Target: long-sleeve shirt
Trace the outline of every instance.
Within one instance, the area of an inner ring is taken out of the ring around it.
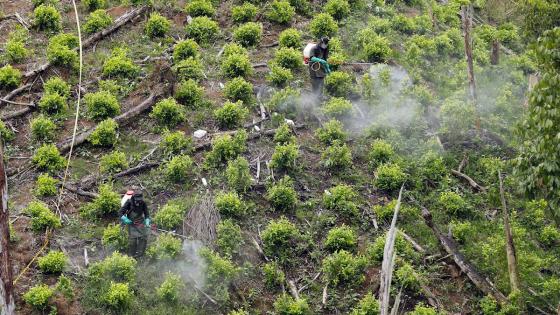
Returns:
[[[319,63],[314,62],[310,62],[309,65],[310,76],[313,78],[322,78],[326,76],[326,74],[325,70],[321,64]],[[322,49],[318,43],[314,48],[312,48],[310,55],[311,57],[315,57],[328,61],[328,57],[329,51],[328,47],[323,49],[323,47]]]
[[[134,205],[132,199],[128,199],[125,203],[121,208],[119,212],[119,217],[126,214],[129,219],[135,223],[143,220],[144,219],[149,218],[149,213],[147,205],[144,201],[139,202],[139,205]]]

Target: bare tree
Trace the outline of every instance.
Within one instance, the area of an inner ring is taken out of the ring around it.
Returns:
[[[516,254],[511,227],[509,220],[509,215],[506,202],[501,171],[499,171],[498,174],[499,180],[500,194],[502,206],[503,214],[504,227],[506,240],[506,251],[507,255],[508,269],[510,281],[511,291],[514,292],[519,290],[519,279],[517,267],[517,261]]]
[[[474,72],[473,57],[473,49],[472,45],[473,43],[471,35],[472,27],[473,23],[472,18],[472,5],[462,6],[461,16],[462,20],[462,24],[464,39],[465,52],[467,64],[467,71],[469,86],[469,96],[472,103],[474,107],[476,114],[476,126],[477,130],[480,130],[480,119],[477,108],[477,102],[476,85]]]
[[[0,313],[3,315],[11,315],[15,314],[15,305],[13,295],[12,268],[10,257],[9,244],[10,235],[9,230],[8,192],[7,178],[3,158],[3,145],[0,139],[0,189],[2,197],[0,215]]]

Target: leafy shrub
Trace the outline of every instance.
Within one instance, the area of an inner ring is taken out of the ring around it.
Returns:
[[[129,164],[126,157],[125,152],[115,151],[108,154],[103,155],[100,159],[100,173],[112,174],[120,172],[128,168]]]
[[[454,192],[450,191],[446,191],[441,193],[440,194],[438,200],[439,205],[448,213],[452,215],[462,214],[469,211],[467,209],[467,204],[462,197],[458,194]]]
[[[376,216],[379,221],[390,221],[393,217],[395,207],[397,203],[397,200],[393,200],[384,205],[374,205],[372,209]],[[420,214],[417,208],[409,206],[405,204],[401,204],[399,215],[399,219],[409,217],[417,218]]]
[[[171,27],[171,22],[165,17],[156,12],[150,14],[150,16],[145,26],[145,31],[148,36],[152,38],[165,36],[169,31]]]
[[[233,5],[231,14],[232,16],[232,20],[237,23],[242,23],[252,21],[255,17],[257,13],[257,7],[249,2],[246,2],[239,6],[234,6]]]
[[[60,14],[54,6],[41,4],[34,9],[34,24],[38,29],[54,33],[58,32],[62,29],[61,16]]]
[[[105,11],[107,10],[99,9],[89,14],[91,15],[87,16],[86,22],[83,26],[84,33],[91,34],[100,31],[113,23],[113,18]]]
[[[560,241],[560,232],[557,228],[552,225],[547,225],[542,229],[540,234],[539,237],[540,241],[546,246],[552,246]]]
[[[6,43],[5,48],[4,55],[9,62],[19,63],[26,59],[31,53],[25,46],[25,42],[18,40],[9,39]]]
[[[37,179],[34,191],[34,195],[40,197],[55,196],[58,190],[57,185],[59,181],[47,174],[41,174]]]
[[[37,201],[30,202],[24,212],[31,216],[31,227],[34,231],[38,231],[42,230],[46,228],[57,228],[61,227],[61,223],[60,218],[51,211],[45,203]]]
[[[294,188],[292,180],[289,176],[285,176],[275,184],[268,188],[266,196],[267,199],[272,205],[276,210],[282,210],[284,211],[292,209],[296,206],[298,199],[297,193]]]
[[[65,112],[68,106],[64,97],[56,93],[52,93],[48,94],[44,94],[39,101],[38,106],[39,110],[44,113],[54,115],[59,115]]]
[[[272,261],[263,265],[263,271],[266,285],[271,288],[280,287],[284,284],[286,280],[284,272],[280,268],[277,262]]]
[[[226,101],[222,107],[215,110],[214,115],[219,125],[223,128],[230,129],[241,126],[244,120],[247,116],[249,114],[248,110],[244,107],[241,101],[234,102],[236,103]]]
[[[298,98],[300,95],[299,91],[289,87],[280,90],[275,92],[271,97],[268,103],[269,111],[277,111],[285,113],[290,113],[296,110],[296,106]]]
[[[436,309],[430,307],[424,306],[425,305],[421,303],[416,305],[413,311],[407,313],[407,315],[437,315],[438,313]]]
[[[253,85],[241,77],[237,77],[226,83],[224,90],[224,96],[231,101],[235,102],[236,101],[241,100],[244,104],[249,105],[254,104],[255,100],[253,93]]]
[[[277,129],[274,136],[274,142],[280,145],[295,144],[296,142],[296,137],[295,137],[291,128],[287,123],[282,123]]]
[[[384,249],[385,244],[386,240],[386,235],[382,235],[375,238],[374,242],[369,244],[366,250],[366,258],[373,263],[381,263],[383,259]],[[400,234],[397,234],[394,245],[395,249],[395,252],[398,257],[402,257],[406,259],[416,259],[418,256],[411,244],[406,241]]]
[[[392,52],[390,45],[390,43],[388,39],[382,36],[375,35],[369,38],[363,45],[363,50],[364,58],[370,62],[385,62],[391,56]]]
[[[302,35],[300,31],[294,28],[289,28],[282,31],[279,35],[279,43],[280,47],[285,47],[289,48],[300,49],[302,46],[302,39],[301,37]]]
[[[121,310],[128,309],[132,303],[133,295],[128,283],[116,283],[112,281],[109,288],[102,298],[104,304],[109,307],[117,310]]]
[[[73,68],[78,65],[78,52],[75,50],[78,46],[78,39],[75,35],[67,33],[63,33],[52,37],[49,41],[47,48],[47,57],[48,61],[54,65],[63,66],[67,66]]]
[[[72,283],[70,279],[64,275],[60,275],[57,282],[55,287],[56,291],[61,293],[62,295],[68,299],[72,299],[74,296],[74,289]]]
[[[175,237],[170,233],[160,233],[157,238],[148,248],[146,252],[148,257],[161,260],[164,259],[171,259],[177,257],[180,253],[182,249],[181,239]]]
[[[216,209],[217,208],[221,215],[232,217],[240,217],[244,215],[246,211],[246,208],[242,201],[236,192],[221,192],[216,195],[215,200]]]
[[[272,21],[281,24],[289,24],[292,20],[295,14],[295,10],[288,1],[282,0],[274,0],[271,5],[270,9],[267,13],[267,18]]]
[[[230,257],[237,252],[243,241],[240,227],[230,219],[226,219],[217,224],[216,231],[217,236],[216,243],[219,249],[226,257]]]
[[[178,131],[172,132],[166,131],[161,142],[160,143],[160,147],[163,151],[165,155],[172,155],[176,154],[187,153],[192,150],[192,139],[186,136],[184,132]]]
[[[112,146],[116,143],[117,139],[117,131],[118,125],[111,117],[99,123],[98,125],[88,138],[92,145],[97,146]]]
[[[183,60],[180,60],[173,68],[177,75],[180,80],[187,80],[192,79],[196,81],[202,79],[204,75],[203,72],[203,68],[200,60],[196,59],[192,57],[190,57]]]
[[[10,65],[6,65],[1,68],[0,69],[0,88],[7,89],[14,88],[18,86],[21,82],[22,77],[21,73],[18,69],[14,68]]]
[[[50,172],[55,172],[60,170],[65,167],[66,159],[60,155],[58,148],[53,144],[43,144],[36,152],[31,161],[37,166],[39,170],[42,170]]]
[[[341,184],[331,188],[330,190],[323,195],[323,203],[326,209],[337,212],[347,216],[358,216],[358,207],[356,203],[356,200],[358,196],[351,186]]]
[[[61,251],[55,251],[51,250],[45,255],[39,258],[37,262],[40,270],[46,273],[58,273],[62,272],[66,264],[68,259],[65,254]]]
[[[326,36],[333,37],[338,31],[338,26],[334,18],[330,14],[326,13],[319,13],[311,20],[310,25],[311,34],[316,38],[320,38]]]
[[[352,88],[352,78],[348,73],[340,71],[335,71],[328,75],[325,79],[325,89],[329,95],[337,97],[343,97],[347,96],[349,92]]]
[[[188,176],[193,172],[193,167],[194,161],[187,155],[175,155],[170,161],[166,163],[165,168],[165,174],[168,179],[173,182],[177,183],[186,181]]]
[[[116,48],[111,52],[111,57],[107,59],[103,65],[102,71],[104,76],[112,78],[125,78],[132,79],[140,72],[140,68],[127,56],[127,50],[120,48]]]
[[[182,209],[179,204],[171,203],[167,203],[166,205],[159,209],[153,217],[154,223],[163,229],[173,229],[181,223],[182,223],[183,219],[186,209]]]
[[[206,16],[194,17],[191,22],[186,27],[186,32],[187,36],[194,39],[197,43],[202,44],[207,44],[212,40],[216,38],[219,32],[219,27],[217,23]]]
[[[136,267],[137,263],[135,259],[129,256],[115,251],[111,255],[107,257],[103,260],[95,263],[90,266],[89,271],[89,276],[97,278],[102,277],[113,279],[117,281],[133,281],[135,277],[136,271]]]
[[[151,113],[150,112],[150,117],[155,119],[161,127],[162,126],[171,128],[186,120],[186,116],[184,107],[176,102],[174,98],[170,97],[159,101],[160,102],[156,103]]]
[[[273,63],[269,65],[270,71],[266,78],[268,79],[266,80],[276,86],[281,87],[285,86],[288,82],[293,80],[293,75],[290,69],[285,68],[279,65]]]
[[[24,301],[29,305],[39,310],[43,310],[48,306],[49,300],[54,294],[53,290],[49,288],[49,286],[45,284],[41,284],[30,288],[23,296]]]
[[[97,10],[103,8],[105,8],[107,4],[106,1],[107,0],[84,0],[82,2],[88,11],[92,11]]]
[[[185,8],[186,13],[193,17],[204,16],[211,17],[215,14],[215,10],[211,1],[207,0],[195,0],[188,3]]]
[[[352,315],[378,315],[380,312],[380,306],[379,301],[375,298],[371,292],[369,292],[359,301],[357,306],[353,308],[351,313],[349,314]]]
[[[180,276],[169,272],[167,272],[164,280],[162,284],[157,288],[156,292],[158,297],[163,300],[169,302],[173,303],[177,302],[180,296],[180,290],[185,286]]]
[[[175,99],[180,103],[190,108],[197,108],[202,101],[203,100],[204,90],[196,81],[192,79],[188,79],[179,83],[175,92]]]
[[[94,219],[103,215],[111,214],[113,215],[117,213],[120,208],[120,202],[121,198],[119,194],[113,191],[111,186],[107,184],[102,184],[99,188],[98,195],[93,201],[85,205],[80,208],[80,215],[85,218],[90,219]]]
[[[339,21],[349,16],[350,12],[350,6],[347,0],[328,0],[326,3],[324,8],[327,13],[331,15],[334,19]]]
[[[376,187],[380,189],[389,191],[399,189],[405,181],[407,176],[405,172],[401,168],[398,164],[390,163],[386,163],[379,166],[376,171],[375,176],[375,183]]]
[[[0,136],[4,142],[8,142],[14,139],[15,137],[15,135],[13,131],[7,127],[5,123],[1,121],[0,122]]]
[[[454,220],[450,222],[450,230],[452,233],[453,238],[455,238],[458,242],[463,243],[464,243],[468,240],[473,236],[474,228],[470,221],[466,221],[462,222]]]
[[[323,106],[322,110],[327,116],[339,119],[349,116],[353,111],[353,107],[351,102],[345,99],[337,97],[333,97]]]
[[[229,296],[228,289],[230,281],[238,274],[239,270],[229,258],[222,257],[208,248],[202,248],[199,252],[200,256],[206,261],[206,271],[205,273],[208,277],[208,281],[206,284],[206,289],[210,294],[218,300],[223,302],[229,300]]]
[[[218,166],[229,161],[238,157],[238,155],[245,151],[246,149],[247,134],[245,130],[240,130],[233,136],[228,134],[214,138],[212,142],[212,151],[208,153],[206,157],[206,161],[207,165]]]
[[[226,58],[232,55],[238,54],[241,55],[248,55],[248,52],[246,48],[236,43],[229,43],[224,46],[223,54],[224,58]]]
[[[268,256],[278,258],[281,263],[288,262],[289,257],[296,254],[294,249],[300,237],[300,232],[295,225],[283,217],[276,220],[271,220],[262,234],[262,238],[265,252]]]
[[[364,258],[354,256],[350,253],[344,250],[339,250],[323,259],[322,270],[326,281],[335,286],[344,283],[359,284],[365,279],[364,272],[366,262]]]
[[[233,33],[233,37],[235,41],[244,47],[251,47],[256,45],[260,42],[262,35],[262,24],[255,22],[248,22],[236,28]]]
[[[326,145],[331,144],[336,141],[345,142],[347,135],[343,128],[343,124],[339,121],[335,119],[332,119],[327,122],[320,128],[315,131],[315,135],[319,140],[321,142]]]
[[[282,67],[292,70],[296,70],[301,68],[302,64],[302,60],[301,53],[297,50],[293,48],[281,47],[276,52],[274,57],[273,62]]]
[[[252,177],[250,173],[249,164],[247,160],[243,157],[238,157],[234,160],[228,161],[227,167],[225,173],[228,185],[232,189],[236,190],[238,192],[246,192],[250,187],[252,183]]]
[[[332,172],[341,172],[351,167],[352,165],[352,156],[350,148],[346,144],[339,141],[334,141],[330,146],[326,148],[322,154],[321,159],[323,166]]]
[[[382,164],[389,162],[394,158],[395,154],[394,150],[391,144],[384,140],[380,139],[377,139],[372,142],[372,144],[368,154],[368,158],[372,166],[376,167]]]
[[[250,61],[248,56],[245,54],[232,54],[222,59],[221,68],[222,73],[226,78],[245,77],[245,78],[253,74],[253,67]]]
[[[119,224],[111,223],[104,229],[102,237],[102,243],[104,246],[113,248],[117,250],[125,250],[127,247],[128,239],[124,231]]]
[[[100,121],[105,119],[111,117],[118,115],[121,111],[120,105],[117,99],[114,95],[109,92],[105,91],[100,91],[93,93],[89,93],[84,96],[84,100],[89,116],[96,121]]]
[[[299,153],[298,146],[292,143],[290,144],[280,145],[276,145],[275,150],[272,156],[270,166],[275,169],[284,170],[292,170],[296,168],[296,163]]]
[[[59,77],[55,76],[54,77],[50,77],[43,85],[44,93],[47,94],[58,94],[63,97],[67,99],[70,95],[70,85],[65,81]]]
[[[443,158],[439,155],[431,151],[423,155],[420,159],[420,170],[422,178],[436,183],[443,179],[448,172],[448,170],[444,163]]]
[[[410,264],[405,262],[403,265],[398,268],[395,272],[395,278],[396,282],[400,284],[404,288],[408,289],[412,291],[417,291],[420,286],[419,276],[414,269]]]
[[[340,250],[354,251],[357,246],[357,237],[355,232],[352,228],[342,225],[342,226],[331,229],[328,233],[324,244],[327,249],[332,252]]]
[[[179,61],[187,59],[191,57],[194,58],[198,58],[200,48],[198,44],[192,39],[186,39],[178,42],[174,47],[173,58],[175,63]]]
[[[283,293],[282,295],[278,297],[274,303],[274,309],[276,314],[283,315],[308,315],[312,313],[306,299],[301,299],[301,298],[297,300],[287,294]]]

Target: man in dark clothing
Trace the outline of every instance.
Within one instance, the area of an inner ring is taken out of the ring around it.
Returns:
[[[120,218],[122,223],[128,226],[129,242],[128,251],[128,255],[135,258],[143,256],[146,249],[148,232],[148,229],[150,225],[150,220],[148,208],[141,192],[135,191],[130,199],[125,202],[119,212]]]
[[[324,83],[324,78],[330,71],[327,61],[329,52],[328,46],[329,38],[327,37],[322,37],[320,41],[312,48],[310,55],[309,69],[313,94],[317,96],[321,96]]]

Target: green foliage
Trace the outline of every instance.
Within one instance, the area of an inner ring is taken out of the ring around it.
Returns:
[[[0,68],[0,88],[3,89],[9,89],[17,87],[21,82],[22,76],[20,71],[10,65],[6,65]]]
[[[407,175],[401,168],[398,164],[390,163],[386,163],[381,165],[376,169],[375,176],[375,186],[380,189],[388,191],[399,189],[406,180],[407,179]]]
[[[356,217],[358,214],[358,207],[356,203],[356,200],[358,196],[351,186],[341,184],[331,188],[329,191],[324,194],[322,199],[324,204],[325,208],[329,210],[334,211],[343,215],[351,217]]]
[[[265,284],[270,288],[274,288],[281,287],[285,283],[286,279],[284,272],[281,269],[277,262],[273,261],[274,262],[265,263],[262,268],[265,280]]]
[[[279,65],[273,63],[269,65],[270,71],[267,76],[267,81],[274,85],[278,87],[282,87],[286,85],[288,82],[293,80],[293,75],[290,69],[285,68]]]
[[[243,122],[250,112],[244,107],[241,101],[234,102],[236,103],[226,101],[222,107],[215,110],[214,115],[220,127],[227,129],[231,129],[242,126]]]
[[[219,250],[227,257],[232,257],[232,255],[237,253],[239,248],[242,244],[243,240],[240,227],[234,221],[230,219],[226,219],[217,224],[216,231],[217,236],[216,243]]]
[[[300,92],[298,90],[288,87],[281,90],[275,92],[271,97],[268,103],[269,111],[276,111],[286,113],[291,113],[295,111],[298,98],[300,96]]]
[[[468,213],[467,204],[461,196],[455,192],[451,191],[445,191],[440,193],[438,201],[439,206],[451,215],[458,215]]]
[[[240,217],[244,215],[246,211],[246,207],[236,192],[221,192],[216,195],[215,199],[215,203],[216,207],[220,213],[222,215],[230,217]]]
[[[111,118],[102,121],[98,125],[88,138],[92,145],[97,146],[104,146],[108,147],[112,146],[116,143],[117,139],[117,132],[118,124]]]
[[[45,309],[48,305],[50,299],[54,293],[52,289],[50,289],[48,285],[44,284],[40,284],[30,288],[23,296],[23,300],[29,305],[36,309],[41,310]]]
[[[292,20],[295,14],[295,9],[291,6],[290,2],[283,0],[274,0],[270,6],[270,8],[267,14],[267,18],[271,21],[281,24],[289,24]]]
[[[198,44],[192,39],[186,39],[180,41],[174,46],[173,57],[174,62],[176,63],[179,61],[187,59],[191,57],[196,59],[199,55],[200,48]]]
[[[120,225],[115,223],[111,223],[103,230],[102,241],[103,246],[104,246],[118,250],[124,250],[127,248],[128,240],[126,235]]]
[[[453,220],[450,224],[450,229],[452,232],[453,238],[455,238],[458,242],[463,243],[464,243],[468,240],[473,236],[474,229],[474,225],[469,221],[460,222],[458,221]]]
[[[338,26],[334,18],[330,14],[326,13],[319,13],[311,20],[310,24],[310,30],[312,35],[316,38],[320,38],[324,36],[333,37],[338,31]]]
[[[333,143],[324,150],[321,156],[321,162],[325,168],[332,172],[342,172],[346,170],[352,166],[352,156],[350,148],[346,144],[339,141],[333,141]]]
[[[352,309],[351,315],[380,315],[380,306],[379,301],[375,298],[371,292],[369,292],[359,301],[357,306]]]
[[[90,13],[86,20],[86,22],[83,26],[84,33],[90,34],[98,32],[107,27],[113,23],[113,18],[105,11],[107,10],[99,9],[91,13]]]
[[[206,261],[206,268],[207,282],[205,288],[216,298],[220,301],[227,301],[229,298],[228,288],[229,290],[229,284],[237,275],[239,271],[231,260],[220,256],[207,248],[204,248],[199,251],[200,256]]]
[[[268,256],[277,258],[281,263],[285,263],[289,261],[289,258],[296,254],[294,250],[300,237],[300,232],[296,226],[284,217],[276,220],[271,220],[262,234],[262,238],[265,252]]]
[[[180,292],[183,288],[184,284],[180,276],[169,272],[165,273],[165,278],[161,285],[157,288],[156,292],[158,297],[163,300],[167,302],[173,303],[177,302],[180,296]]]
[[[63,33],[52,37],[49,41],[47,48],[47,57],[48,61],[54,65],[65,66],[73,68],[78,66],[78,53],[76,49],[78,46],[78,39],[75,35],[67,33]]]
[[[333,97],[322,107],[322,111],[328,116],[333,118],[340,119],[350,116],[353,112],[353,107],[351,102],[343,98],[339,97]]]
[[[127,51],[122,48],[114,48],[111,54],[111,57],[107,59],[103,65],[102,72],[104,76],[111,78],[124,78],[133,79],[140,71],[139,66],[135,65],[132,59],[127,56]]]
[[[284,170],[293,170],[296,168],[296,164],[299,154],[298,145],[291,143],[283,145],[280,144],[276,145],[274,153],[272,154],[270,166],[275,169]]]
[[[349,16],[350,12],[350,6],[347,0],[328,0],[324,6],[324,10],[334,18],[334,19],[339,21],[344,19]]]
[[[236,28],[233,33],[233,37],[235,41],[244,47],[251,47],[256,45],[260,42],[262,35],[262,24],[255,22],[248,22]]]
[[[325,248],[332,252],[340,250],[345,250],[351,252],[355,250],[357,246],[357,236],[355,231],[351,228],[343,224],[341,226],[333,228],[328,232],[327,237],[324,243]]]
[[[390,43],[388,39],[382,36],[376,35],[368,38],[363,44],[363,52],[364,58],[370,62],[386,62],[392,54],[392,50],[390,46]]]
[[[442,157],[431,150],[423,155],[420,159],[420,169],[421,177],[426,180],[437,183],[441,181],[445,177],[448,172],[446,165],[445,165]]]
[[[58,94],[64,98],[68,98],[70,95],[70,85],[65,81],[61,78],[57,76],[53,76],[48,79],[43,85],[44,93],[47,94]]]
[[[35,231],[40,231],[46,228],[58,228],[62,226],[61,222],[59,217],[52,212],[44,202],[37,201],[30,202],[24,212],[31,216],[31,228]]]
[[[395,272],[395,279],[398,284],[405,288],[414,292],[419,290],[420,284],[419,276],[412,266],[408,263],[404,262]]]
[[[182,247],[181,239],[175,237],[170,233],[160,233],[157,238],[148,248],[146,252],[147,256],[151,258],[160,260],[171,259],[175,258],[181,253]]]
[[[189,175],[193,174],[194,164],[192,159],[187,155],[175,155],[170,161],[165,164],[165,174],[168,179],[173,182],[178,183],[187,181]]]
[[[249,59],[248,55],[244,54],[232,54],[222,59],[221,68],[223,75],[227,78],[243,77],[246,78],[253,74],[253,67]]]
[[[556,244],[560,241],[560,232],[555,226],[551,225],[547,225],[542,229],[540,234],[539,237],[541,242],[546,246],[550,247]]]
[[[166,131],[163,136],[162,140],[160,143],[160,147],[165,155],[170,156],[183,153],[188,153],[192,150],[193,144],[191,138],[186,136],[184,132],[180,131],[170,132]]]
[[[224,90],[224,96],[228,99],[233,102],[240,100],[245,104],[248,105],[254,104],[255,100],[253,93],[253,85],[241,77],[238,77],[233,79],[226,83]]]
[[[212,151],[206,155],[206,161],[207,165],[212,166],[218,166],[229,161],[238,157],[238,155],[245,151],[246,149],[247,134],[245,130],[238,131],[232,136],[228,134],[214,138],[212,142]]]
[[[150,117],[156,120],[160,126],[165,127],[172,128],[186,120],[186,115],[184,107],[176,102],[174,98],[170,97],[165,99],[161,100],[155,104],[151,113],[150,112]]]
[[[60,31],[62,29],[61,16],[60,14],[54,6],[41,4],[34,9],[34,20],[33,22],[34,26],[41,30],[53,33]]]
[[[393,200],[384,205],[374,205],[372,209],[376,216],[379,221],[388,221],[390,222],[393,217],[395,207],[397,203],[397,200]],[[405,204],[401,204],[399,215],[399,219],[404,218],[410,217],[417,218],[419,215],[418,209],[414,207],[409,206]]]
[[[187,80],[192,79],[197,81],[203,78],[204,74],[203,73],[203,67],[199,59],[194,58],[190,57],[176,63],[176,64],[173,68],[177,75],[180,80]]]
[[[60,155],[58,148],[53,144],[43,144],[36,152],[31,161],[38,167],[39,170],[49,171],[47,172],[53,173],[62,169],[65,165],[66,159]]]
[[[315,130],[315,135],[319,140],[323,144],[327,145],[331,144],[336,141],[344,142],[347,138],[347,134],[344,130],[343,124],[339,121],[335,119],[332,119],[327,122],[323,124],[323,126]]]
[[[107,184],[102,184],[99,188],[98,195],[93,201],[85,205],[80,209],[80,213],[84,218],[93,219],[100,216],[109,214],[114,215],[117,213],[120,208],[120,198],[119,194],[113,191],[111,186]]]
[[[90,266],[88,276],[89,277],[98,279],[103,277],[119,281],[133,281],[135,278],[137,261],[135,259],[124,254],[115,251],[103,260],[95,263]]]
[[[252,177],[250,172],[249,163],[244,157],[237,157],[236,159],[228,161],[227,167],[225,173],[228,185],[232,189],[236,190],[238,192],[246,192],[250,187],[252,183]]]
[[[383,259],[384,248],[386,240],[386,235],[379,235],[374,241],[374,242],[369,244],[366,250],[366,259],[372,263],[380,264]],[[418,256],[411,244],[404,239],[400,234],[397,234],[394,245],[396,255],[405,259],[416,259]]]
[[[165,17],[156,12],[150,14],[150,16],[145,26],[145,32],[148,36],[152,38],[165,36],[170,30],[171,26],[171,22]]]
[[[343,97],[347,96],[349,92],[352,88],[352,78],[348,73],[340,71],[335,71],[328,75],[325,79],[325,89],[329,95],[337,97]]]
[[[231,14],[233,22],[238,23],[242,23],[252,21],[255,17],[257,13],[257,7],[249,2],[246,2],[241,5],[235,6],[232,7],[232,9]]]
[[[441,107],[440,115],[441,121],[440,131],[444,133],[448,133],[450,137],[454,138],[466,134],[468,130],[472,129],[476,120],[474,107],[461,101],[455,100],[446,100]]]
[[[284,68],[292,70],[297,70],[301,68],[302,64],[302,58],[301,54],[297,49],[293,48],[285,47],[280,47],[276,52],[274,58],[272,62]]]
[[[226,58],[232,55],[238,54],[241,55],[248,55],[248,53],[247,49],[243,47],[236,43],[232,42],[233,43],[229,43],[224,46],[223,54],[224,58]]]
[[[15,138],[15,134],[14,133],[5,123],[0,121],[0,136],[2,140],[2,141],[7,142],[11,141]]]
[[[42,197],[55,196],[58,190],[57,185],[59,181],[47,174],[41,174],[37,179],[34,190],[34,195],[38,197]]]
[[[274,142],[280,145],[295,144],[296,142],[296,138],[293,133],[292,128],[286,123],[282,123],[277,129],[273,138]]]
[[[325,280],[335,286],[345,283],[354,284],[359,284],[365,279],[364,272],[366,262],[363,257],[355,256],[344,250],[339,250],[329,255],[323,259],[322,265],[322,269]]]
[[[375,167],[393,160],[395,156],[394,150],[391,144],[384,140],[380,139],[377,139],[372,142],[372,144],[368,154],[368,158],[372,166]]]
[[[173,229],[183,222],[184,215],[187,209],[184,209],[180,204],[172,203],[168,202],[165,206],[161,207],[155,214],[153,218],[154,223],[159,227],[169,230]]]
[[[20,40],[8,39],[5,46],[4,57],[10,62],[19,63],[26,59],[31,53],[25,46],[25,42]]]
[[[295,192],[294,185],[292,180],[289,176],[285,176],[275,184],[269,187],[267,190],[266,198],[271,204],[275,210],[285,211],[289,210],[294,209],[296,205],[298,200],[298,196],[296,190]]]
[[[62,251],[50,250],[47,254],[43,256],[38,258],[37,263],[40,270],[45,273],[58,273],[62,272],[68,260],[66,256]]]
[[[274,305],[275,314],[282,315],[308,315],[312,314],[312,313],[306,299],[300,299],[296,300],[292,297],[284,293],[275,300]]]
[[[72,283],[70,279],[64,275],[60,275],[55,287],[56,291],[60,292],[62,295],[68,299],[72,299],[74,296],[74,289]]]
[[[109,307],[113,309],[122,311],[130,308],[133,300],[133,292],[129,287],[129,283],[119,283],[111,282],[110,286],[108,290],[102,298],[104,304]]]
[[[124,152],[116,151],[101,156],[100,161],[99,168],[101,173],[110,174],[114,174],[122,171],[128,168],[129,164],[126,156]]]
[[[194,39],[197,43],[202,44],[207,44],[211,41],[216,38],[219,33],[219,28],[218,23],[205,16],[201,16],[193,18],[191,22],[186,27],[186,35],[189,37]]]
[[[185,12],[191,16],[194,17],[204,16],[211,17],[215,14],[215,10],[211,1],[209,0],[196,0],[189,2],[185,7]]]
[[[421,303],[416,305],[413,311],[407,313],[407,315],[438,315],[437,310],[434,309],[430,307],[425,306]]]
[[[289,28],[282,31],[279,35],[279,43],[280,47],[285,47],[289,48],[300,49],[302,46],[302,35],[300,31],[294,28]]]
[[[82,2],[88,11],[92,11],[107,7],[107,3],[106,0],[84,0]]]
[[[204,94],[204,90],[196,81],[192,79],[188,79],[180,82],[177,87],[174,95],[176,100],[187,107],[193,109],[198,107],[202,103]]]
[[[56,93],[45,93],[39,101],[38,107],[41,112],[47,114],[55,115],[59,115],[65,112],[68,107],[65,97],[62,96]]]
[[[117,99],[114,95],[107,91],[100,91],[93,93],[89,93],[84,96],[84,101],[87,108],[88,115],[93,119],[99,121],[118,115],[121,111],[120,105]]]

